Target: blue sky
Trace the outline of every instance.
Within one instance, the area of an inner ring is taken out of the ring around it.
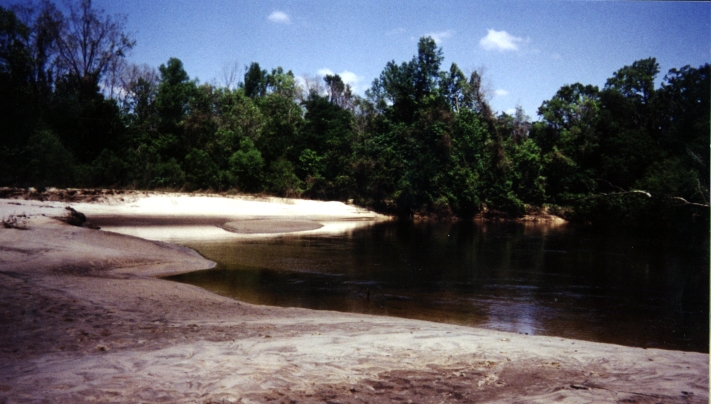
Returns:
[[[498,111],[512,110],[519,103],[532,118],[543,101],[551,98],[562,85],[578,82],[602,86],[614,71],[639,59],[655,56],[661,67],[660,80],[670,68],[711,62],[711,2],[585,1],[472,1],[390,0],[380,1],[294,0],[239,1],[233,0],[210,0],[199,2],[188,0],[94,0],[94,5],[110,14],[126,14],[127,28],[138,42],[129,59],[133,62],[157,67],[172,57],[181,58],[190,77],[218,83],[224,66],[237,61],[243,74],[245,65],[256,60],[265,69],[281,66],[297,75],[315,75],[326,72],[341,73],[361,95],[390,59],[399,62],[410,60],[415,53],[417,40],[424,35],[432,35],[444,51],[444,70],[454,61],[466,74],[483,66],[491,89],[491,106]]]

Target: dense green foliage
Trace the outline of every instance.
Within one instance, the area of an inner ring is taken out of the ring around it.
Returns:
[[[81,0],[67,16],[46,1],[38,9],[0,10],[0,184],[22,186],[104,186],[195,190],[206,189],[342,200],[407,217],[416,214],[471,216],[483,210],[518,217],[529,207],[549,205],[575,219],[603,223],[707,223],[709,188],[709,65],[672,69],[655,89],[659,67],[654,58],[640,60],[613,73],[603,88],[577,83],[564,86],[538,109],[540,120],[533,123],[519,107],[514,115],[492,113],[477,71],[467,78],[455,63],[444,69],[442,51],[430,37],[420,39],[415,57],[403,63],[389,62],[363,98],[356,96],[338,75],[325,77],[325,84],[304,90],[291,72],[278,67],[270,72],[251,62],[236,89],[192,81],[178,58],[172,58],[158,68],[128,65],[123,57],[135,45],[122,31],[122,22],[92,8],[90,0]],[[81,23],[93,29],[73,31]]]

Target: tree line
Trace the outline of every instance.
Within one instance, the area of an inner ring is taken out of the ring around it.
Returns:
[[[301,80],[281,67],[265,70],[256,62],[250,64],[236,86],[231,79],[219,86],[191,79],[180,60],[173,57],[157,68],[127,63],[126,56],[136,43],[124,30],[124,20],[95,9],[89,0],[73,1],[65,12],[46,0],[35,6],[0,7],[0,184],[19,186],[71,186],[230,191],[335,200],[352,200],[359,205],[404,217],[418,214],[469,217],[482,212],[516,217],[541,206],[572,219],[600,223],[709,225],[709,65],[671,69],[655,88],[660,66],[653,57],[637,61],[614,72],[602,88],[578,83],[563,86],[537,110],[540,120],[533,122],[519,106],[513,115],[492,111],[479,71],[466,75],[454,62],[446,69],[442,51],[431,37],[420,38],[413,59],[399,63],[390,61],[361,98],[337,75]]]

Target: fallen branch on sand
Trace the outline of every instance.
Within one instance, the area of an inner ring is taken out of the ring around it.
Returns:
[[[3,218],[2,223],[4,228],[13,229],[23,230],[27,230],[28,219],[26,215],[22,214],[23,215],[10,215],[7,219]]]

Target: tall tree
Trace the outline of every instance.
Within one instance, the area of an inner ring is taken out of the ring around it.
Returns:
[[[513,124],[513,130],[512,137],[515,142],[520,142],[527,138],[529,134],[529,130],[531,125],[530,118],[522,107],[521,105],[516,105],[515,110]]]
[[[15,181],[17,174],[17,166],[20,162],[20,150],[25,147],[34,129],[36,116],[30,79],[32,74],[32,58],[29,50],[26,45],[30,34],[30,28],[21,22],[13,11],[0,7],[0,128],[0,182],[8,183]]]
[[[29,34],[26,39],[25,47],[29,52],[32,64],[30,80],[36,100],[36,106],[41,114],[47,105],[54,82],[58,75],[56,62],[57,54],[57,45],[59,29],[66,17],[50,1],[44,0],[37,7],[31,3],[24,5],[16,5],[12,8],[18,15],[24,24],[30,28]]]
[[[0,124],[4,128],[1,139],[4,146],[10,146],[26,139],[28,135],[32,130],[33,106],[32,77],[34,72],[31,51],[28,46],[31,29],[21,22],[13,11],[0,7],[0,95]]]
[[[97,157],[105,147],[117,147],[124,128],[120,121],[119,111],[114,101],[105,99],[101,85],[109,69],[123,59],[135,43],[125,32],[125,19],[119,16],[107,16],[104,11],[93,7],[91,0],[68,2],[69,15],[61,15],[53,13],[53,7],[45,5],[38,21],[44,21],[43,29],[53,29],[56,43],[56,55],[52,63],[56,66],[54,84],[54,91],[51,102],[51,124],[65,145],[79,162],[88,163]]]
[[[697,68],[686,66],[680,69],[671,69],[664,78],[661,88],[657,90],[655,110],[658,117],[660,134],[657,140],[664,149],[664,160],[651,162],[643,178],[634,185],[649,191],[653,195],[667,198],[667,202],[678,207],[692,204],[698,207],[709,206],[709,183],[711,170],[709,164],[709,127],[711,106],[709,89],[711,85],[711,67],[706,64]]]
[[[428,96],[436,94],[439,88],[440,74],[440,66],[443,59],[442,49],[437,46],[433,38],[429,37],[422,37],[418,43],[418,55],[410,63],[413,73],[415,96],[416,100],[421,100]]]
[[[464,108],[472,109],[473,105],[473,101],[469,87],[469,83],[467,82],[466,78],[455,62],[452,64],[448,72],[442,74],[441,83],[442,93],[447,99],[453,111],[458,112]]]
[[[58,66],[66,73],[78,78],[83,81],[89,81],[96,84],[116,60],[125,57],[135,44],[134,40],[125,33],[125,18],[118,16],[107,16],[103,10],[92,8],[92,0],[80,0],[78,4],[74,2],[69,3],[69,15],[57,28]]]
[[[388,63],[367,94],[376,111],[381,112],[372,121],[372,136],[365,139],[363,150],[371,159],[358,159],[355,172],[359,189],[365,189],[364,193],[402,215],[425,212],[473,214],[484,201],[517,213],[522,204],[512,195],[511,181],[501,175],[510,170],[502,139],[492,139],[486,126],[494,128],[493,121],[472,110],[480,100],[483,109],[486,105],[479,82],[468,82],[455,63],[448,71],[440,71],[442,52],[431,38],[422,38],[418,44],[418,54],[409,62],[398,65],[393,61]],[[481,182],[498,186],[496,192],[485,194],[480,189]],[[370,186],[362,184],[369,181],[360,179],[368,175],[373,179]],[[487,178],[481,178],[485,167],[488,171]]]
[[[309,186],[308,193],[318,198],[346,198],[348,190],[343,187],[345,180],[350,178],[350,164],[352,157],[353,134],[352,127],[353,117],[350,112],[331,102],[325,97],[313,93],[302,105],[307,109],[304,125],[300,128],[298,136],[295,142],[299,173]]]
[[[184,69],[182,61],[176,58],[170,58],[167,64],[159,66],[160,80],[156,101],[156,105],[163,127],[163,131],[171,132],[176,130],[178,126],[189,111],[189,102],[196,88],[195,83],[191,81],[187,73]]]
[[[389,62],[379,77],[374,80],[371,88],[365,93],[377,109],[383,112],[387,111],[395,120],[412,123],[415,111],[422,105],[435,102],[446,102],[444,95],[439,89],[441,76],[439,68],[443,59],[442,50],[436,46],[436,42],[430,37],[421,37],[418,43],[418,54],[409,62],[398,65],[393,61]]]
[[[157,131],[156,100],[159,82],[159,74],[156,69],[147,65],[137,65],[131,64],[124,69],[120,78],[120,91],[116,97],[123,114],[128,119],[128,123],[135,128],[139,126],[142,131],[153,132]]]
[[[608,79],[604,88],[600,93],[601,113],[599,118],[600,150],[602,161],[601,177],[615,186],[628,189],[633,185],[636,179],[641,177],[652,162],[663,159],[665,151],[660,142],[660,114],[657,108],[657,92],[654,88],[654,82],[659,71],[659,67],[654,57],[637,61],[614,72],[612,77]]]
[[[570,198],[585,195],[595,189],[597,184],[595,171],[599,165],[598,161],[600,144],[598,124],[601,105],[600,100],[599,89],[595,86],[574,83],[560,88],[552,99],[543,102],[538,111],[541,121],[532,128],[531,134],[542,153],[543,171],[546,178],[546,192],[553,202],[561,203],[570,202]]]
[[[335,75],[327,75],[323,78],[326,84],[330,102],[345,109],[352,109],[352,100],[353,96],[350,85],[344,83],[341,77],[337,74]]]
[[[468,92],[468,96],[472,101],[473,107],[472,105],[473,110],[481,115],[485,119],[491,122],[494,118],[494,114],[488,103],[489,94],[483,80],[484,72],[483,67],[478,70],[474,70],[470,76],[467,88]]]
[[[298,90],[293,72],[289,70],[285,72],[283,68],[280,66],[270,71],[272,72],[266,76],[268,92],[293,101],[297,99],[299,91]]]
[[[648,58],[633,62],[632,66],[626,66],[614,73],[613,76],[606,81],[605,89],[615,89],[628,99],[643,104],[648,104],[654,92],[654,81],[659,71],[659,65],[654,58]]]
[[[246,95],[251,98],[261,97],[266,95],[268,83],[267,78],[268,74],[266,70],[262,70],[259,64],[255,62],[252,62],[245,73],[244,77],[244,81],[242,84]]]

